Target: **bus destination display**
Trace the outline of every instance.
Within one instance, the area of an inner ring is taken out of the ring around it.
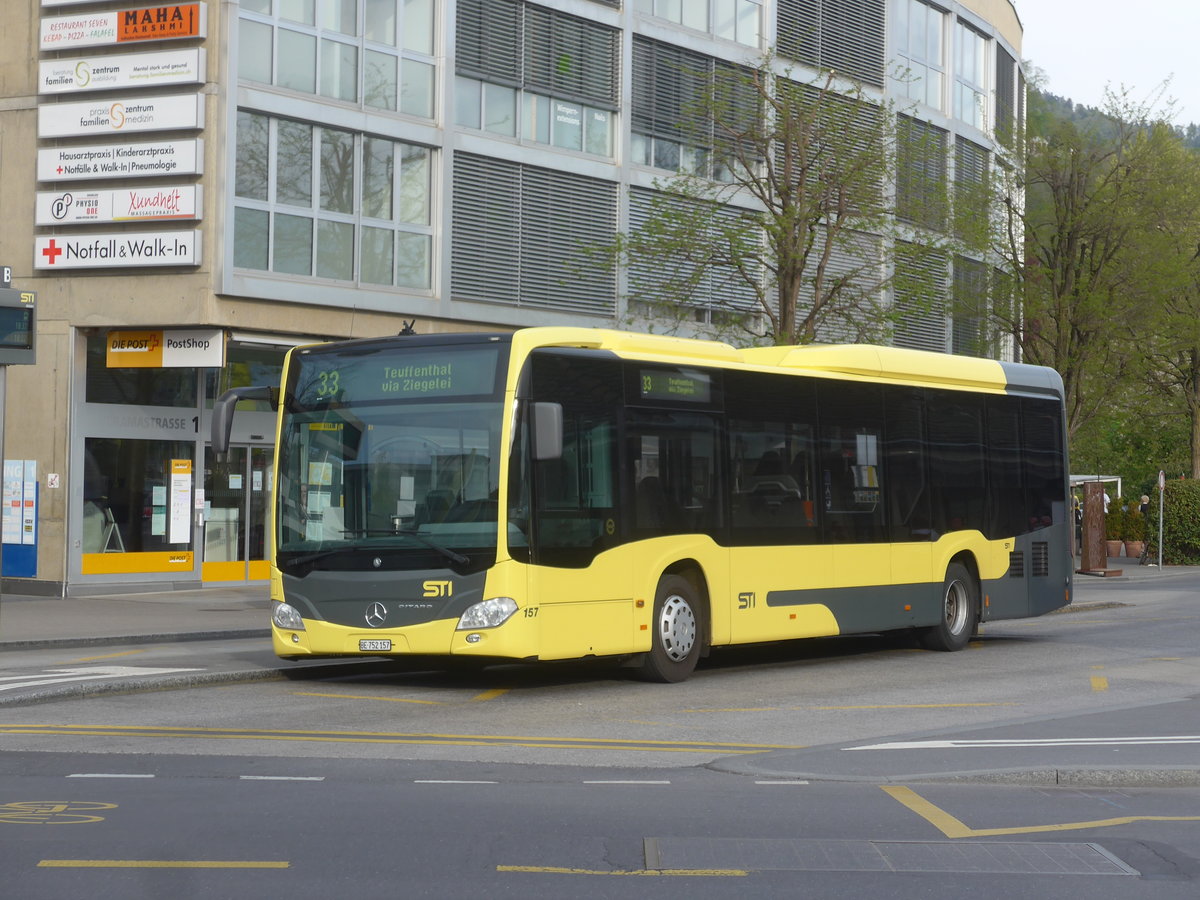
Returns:
[[[434,353],[401,353],[359,355],[321,354],[315,353],[301,358],[301,370],[296,383],[297,398],[303,403],[319,403],[334,400],[344,403],[489,395],[494,391],[498,353],[494,348]]]
[[[667,400],[706,403],[711,402],[711,377],[704,373],[685,370],[642,369],[639,374],[640,395],[642,399],[653,400]]]

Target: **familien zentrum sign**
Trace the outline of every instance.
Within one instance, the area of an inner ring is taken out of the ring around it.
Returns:
[[[177,329],[170,330],[109,331],[106,340],[106,363],[108,368],[217,367],[224,366],[224,335],[221,329]]]
[[[196,220],[201,218],[201,187],[197,185],[170,185],[150,188],[124,188],[108,190],[87,190],[39,192],[36,199],[36,225],[103,223],[143,220]]]
[[[56,94],[166,85],[199,84],[204,82],[206,75],[206,54],[202,48],[193,48],[134,54],[67,58],[41,61],[39,65],[39,94]]]
[[[62,181],[121,177],[143,177],[173,175],[194,175],[203,173],[203,139],[196,138],[176,141],[153,141],[127,144],[77,145],[39,149],[37,159],[37,177],[39,181]]]
[[[126,232],[97,235],[93,233],[45,235],[35,237],[34,267],[39,269],[145,267],[152,266],[195,266],[201,263],[201,232],[197,230],[154,232]]]
[[[130,42],[198,38],[206,37],[206,6],[199,2],[97,12],[81,12],[67,16],[47,17],[41,20],[40,49],[44,51],[79,47],[111,45]]]

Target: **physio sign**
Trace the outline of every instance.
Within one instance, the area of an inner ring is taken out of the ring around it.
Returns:
[[[224,332],[219,329],[170,329],[164,330],[125,330],[108,332],[106,340],[106,366],[112,368],[221,367],[224,363]]]

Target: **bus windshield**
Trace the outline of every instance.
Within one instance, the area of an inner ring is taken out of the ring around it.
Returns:
[[[499,344],[423,345],[371,344],[296,351],[288,371],[278,462],[277,562],[284,573],[301,576],[314,569],[358,571],[450,568],[460,572],[481,570],[495,562],[498,528],[497,495],[502,415],[500,374],[507,347]]]

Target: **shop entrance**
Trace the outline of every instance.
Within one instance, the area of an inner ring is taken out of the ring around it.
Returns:
[[[209,582],[266,581],[269,576],[266,548],[266,514],[271,485],[272,447],[233,445],[225,462],[216,462],[210,448],[205,448],[205,521],[202,564],[202,581]]]

